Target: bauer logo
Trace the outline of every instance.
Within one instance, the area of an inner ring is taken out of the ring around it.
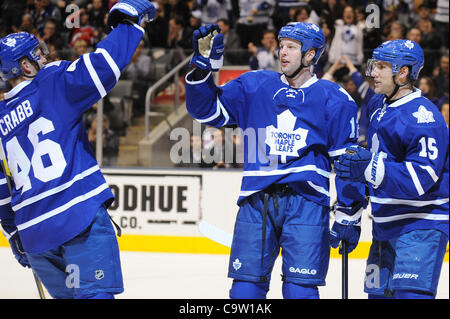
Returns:
[[[393,280],[400,279],[413,279],[417,280],[419,276],[418,274],[404,273],[395,273],[393,276]]]
[[[310,275],[315,275],[317,274],[317,270],[315,269],[302,268],[290,267],[289,270],[290,272],[294,273]]]

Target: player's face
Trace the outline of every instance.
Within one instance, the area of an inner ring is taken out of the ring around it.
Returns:
[[[374,89],[375,93],[388,95],[394,90],[395,86],[393,79],[392,66],[389,62],[376,61],[372,70],[371,75],[373,77],[374,85]]]
[[[280,45],[279,56],[281,67],[282,72],[287,75],[291,75],[300,67],[302,55],[301,52],[301,44],[297,41],[286,39],[281,39]]]

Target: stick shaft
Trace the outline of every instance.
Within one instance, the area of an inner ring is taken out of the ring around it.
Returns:
[[[342,241],[342,299],[348,299],[348,248],[347,243],[346,241]]]

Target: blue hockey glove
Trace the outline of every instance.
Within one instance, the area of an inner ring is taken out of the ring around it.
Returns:
[[[30,268],[30,264],[29,263],[26,255],[23,249],[21,241],[19,236],[17,230],[11,234],[8,236],[10,236],[8,240],[10,244],[13,253],[19,264],[23,266],[23,267]]]
[[[335,163],[334,169],[337,176],[343,179],[349,180],[353,182],[366,182],[365,175],[365,171],[370,162],[372,158],[372,153],[362,147],[358,146],[356,147],[347,148],[345,154],[341,155]]]
[[[339,223],[335,221],[330,232],[330,244],[333,248],[337,248],[342,240],[348,242],[348,254],[355,249],[359,241],[361,231],[361,227],[356,225],[344,225]],[[341,250],[338,252],[342,254]]]
[[[107,26],[111,29],[115,28],[119,23],[125,20],[128,20],[135,23],[140,24],[142,20],[148,21],[152,20],[155,16],[156,11],[155,8],[151,2],[147,0],[121,0],[113,6],[110,10],[107,21]]]
[[[213,24],[204,26],[194,31],[192,42],[193,40],[194,55],[190,62],[191,66],[194,65],[199,68],[205,70],[217,71],[223,66],[223,59],[224,47],[223,36],[220,32],[220,29],[217,24]]]

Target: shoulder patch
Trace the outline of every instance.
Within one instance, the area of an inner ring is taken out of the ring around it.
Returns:
[[[434,117],[432,112],[428,110],[425,106],[421,105],[420,104],[417,111],[412,113],[413,116],[417,119],[417,123],[431,123],[435,122]]]

